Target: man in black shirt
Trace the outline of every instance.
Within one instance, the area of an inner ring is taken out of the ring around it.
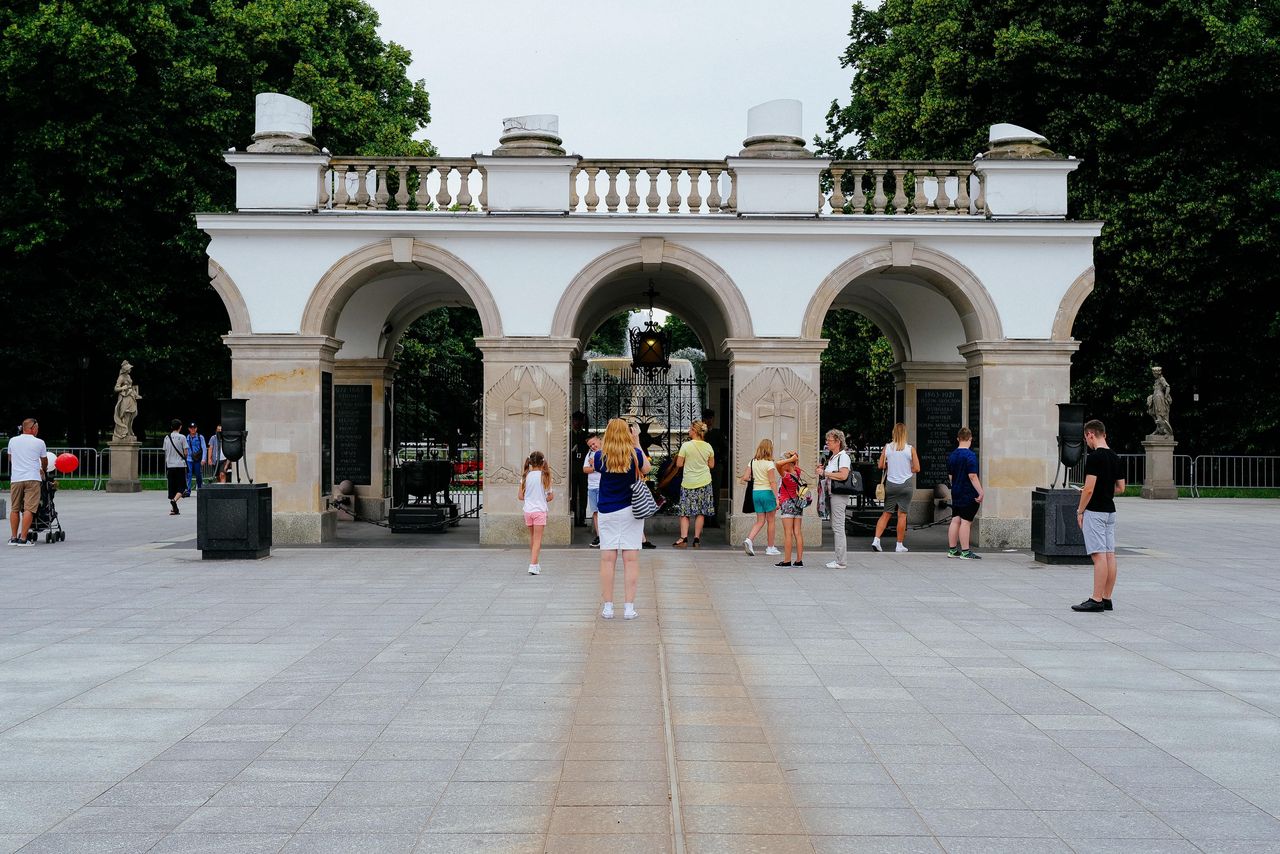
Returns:
[[[1116,511],[1114,496],[1125,491],[1125,473],[1121,460],[1107,445],[1105,427],[1101,421],[1095,419],[1084,424],[1084,439],[1089,451],[1085,465],[1085,477],[1077,512],[1077,523],[1081,526],[1087,551],[1090,555],[1094,566],[1093,595],[1071,609],[1080,612],[1100,612],[1112,610],[1112,594],[1116,579],[1115,531]]]

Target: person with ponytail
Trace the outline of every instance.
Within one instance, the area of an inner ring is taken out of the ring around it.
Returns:
[[[518,492],[518,498],[523,504],[524,519],[530,535],[530,562],[528,570],[529,575],[540,575],[540,549],[549,510],[549,503],[555,497],[551,486],[552,480],[550,467],[542,451],[533,450],[525,461],[521,482]]]

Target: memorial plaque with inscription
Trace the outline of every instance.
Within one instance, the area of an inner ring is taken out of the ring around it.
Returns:
[[[338,385],[334,387],[334,481],[350,480],[356,485],[370,485],[372,478],[372,385]]]
[[[333,453],[333,372],[322,372],[320,413],[321,425],[321,451],[320,456],[321,474],[320,479],[322,496],[332,493]]]
[[[932,489],[937,483],[948,483],[947,457],[956,446],[956,434],[962,425],[963,409],[963,391],[959,389],[917,389],[916,410],[916,445],[922,469],[917,477],[917,488]]]
[[[969,377],[968,384],[968,425],[973,435],[972,446],[975,449],[979,447],[980,441],[981,408],[980,387],[980,376]]]

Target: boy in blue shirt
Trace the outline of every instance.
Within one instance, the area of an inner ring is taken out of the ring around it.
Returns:
[[[202,467],[208,452],[208,447],[203,437],[199,434],[197,424],[193,422],[189,424],[187,464],[188,468],[186,487],[184,491],[184,497],[190,497],[193,479],[197,489],[203,487]]]
[[[971,449],[972,433],[968,427],[961,427],[957,434],[958,446],[948,457],[947,464],[951,484],[953,516],[948,529],[948,558],[981,559],[970,549],[970,538],[971,524],[978,512],[984,493],[978,474],[978,463],[976,455]]]

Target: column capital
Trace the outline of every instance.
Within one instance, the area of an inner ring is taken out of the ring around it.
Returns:
[[[390,358],[367,358],[345,359],[339,358],[334,361],[334,383],[353,382],[388,382],[392,380],[398,365]]]
[[[988,364],[1060,364],[1069,361],[1081,344],[1077,340],[1061,341],[1042,339],[1007,339],[995,341],[973,341],[960,346],[958,350],[969,366]]]
[[[482,352],[486,361],[492,359],[497,361],[523,363],[550,362],[569,362],[580,350],[579,339],[572,337],[538,336],[477,337],[474,342]]]
[[[895,363],[889,371],[897,382],[909,381],[919,383],[964,381],[969,366],[962,362],[912,361]]]
[[[313,358],[332,361],[344,342],[339,339],[323,335],[303,335],[291,333],[232,333],[222,337],[223,343],[232,350],[233,357],[245,359],[300,359]]]
[[[724,345],[728,353],[729,365],[759,364],[770,365],[799,364],[815,364],[820,360],[821,354],[827,347],[829,342],[824,339],[794,338],[756,338],[730,338],[725,340]]]

